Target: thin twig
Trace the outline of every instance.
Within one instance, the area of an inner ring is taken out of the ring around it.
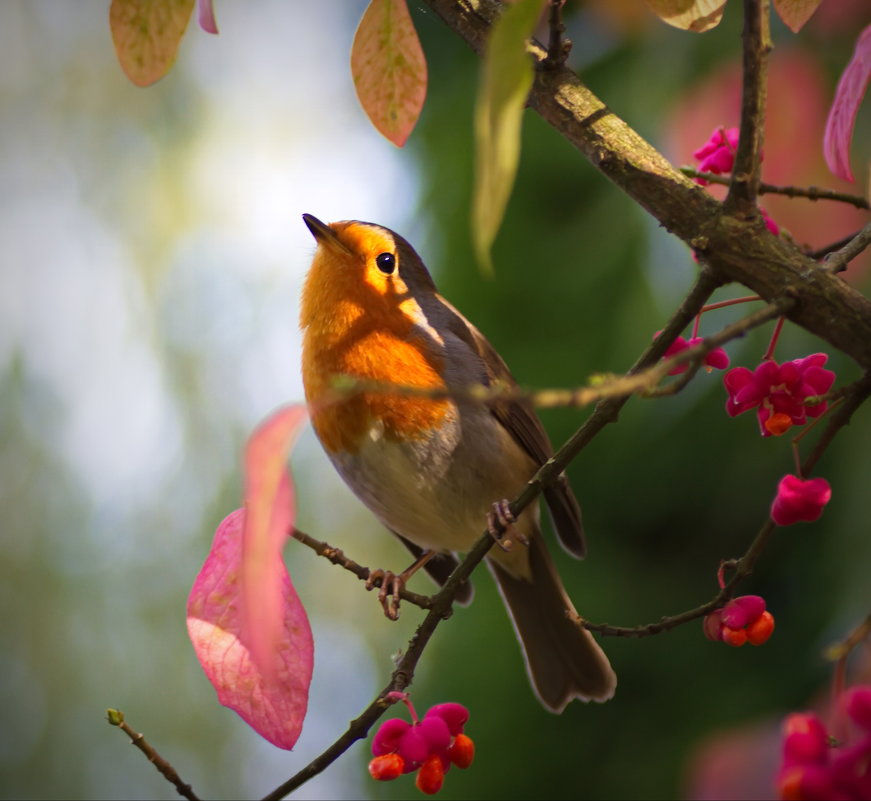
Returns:
[[[755,211],[760,175],[760,164],[764,133],[764,120],[767,91],[767,67],[771,44],[769,26],[769,0],[744,0],[743,55],[743,76],[740,132],[732,179],[725,205],[727,212],[734,215],[750,215]]]
[[[332,563],[342,567],[355,575],[362,581],[368,580],[371,572],[369,568],[361,565],[344,555],[342,551],[295,528],[292,533],[292,537],[315,551],[318,555],[322,556]],[[403,587],[400,592],[400,598],[409,602],[423,609],[430,610],[433,605],[433,597],[409,591]],[[373,587],[380,587],[380,579],[373,582]]]
[[[817,260],[821,259],[831,253],[847,245],[861,233],[861,228],[860,230],[846,236],[832,243],[812,251],[807,251],[806,255],[811,258]]]
[[[813,201],[826,200],[850,204],[860,209],[866,210],[870,208],[868,200],[860,196],[812,186],[806,187],[783,186],[760,182],[758,188],[758,194],[778,194],[793,198],[801,197]],[[705,172],[701,172],[691,166],[684,166],[679,169],[686,177],[703,179],[709,183],[729,186],[731,182],[731,177]]]
[[[827,648],[825,652],[826,659],[833,661],[840,661],[846,659],[850,652],[866,639],[871,638],[871,613],[862,622],[841,641]]]
[[[637,371],[631,370],[623,376],[601,376],[592,385],[571,389],[554,388],[530,391],[502,384],[428,388],[362,379],[347,375],[335,376],[331,391],[324,405],[361,393],[376,394],[406,395],[440,400],[445,398],[470,400],[487,403],[503,399],[526,399],[538,408],[579,407],[608,399],[627,398],[635,393],[647,397],[674,394],[674,389],[655,390],[657,385],[671,370],[684,364],[699,365],[706,354],[789,310],[795,304],[795,297],[786,293],[782,298],[733,323],[695,345]],[[664,330],[656,342],[664,340],[667,334]],[[733,301],[725,301],[723,305],[731,305]]]
[[[857,235],[841,248],[828,256],[824,263],[824,267],[833,273],[837,273],[846,269],[849,262],[858,255],[871,244],[871,222],[869,222],[859,231]]]
[[[537,63],[539,69],[551,70],[562,66],[566,61],[571,48],[571,42],[564,38],[565,26],[562,20],[562,9],[566,0],[549,0],[548,20],[549,34],[548,48],[546,57]]]
[[[126,723],[124,715],[121,710],[109,708],[107,712],[107,719],[110,724],[119,728],[130,737],[131,743],[138,748],[155,767],[169,782],[173,784],[180,795],[190,801],[200,801],[189,784],[183,782],[171,764],[158,754],[154,748],[146,741],[144,735],[137,732]]]

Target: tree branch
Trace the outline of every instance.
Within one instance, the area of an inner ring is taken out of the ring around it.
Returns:
[[[813,186],[805,187],[775,185],[760,181],[757,189],[759,194],[777,194],[792,198],[805,198],[814,202],[824,200],[845,203],[867,211],[871,206],[864,197]],[[732,181],[731,177],[704,172],[689,166],[681,166],[680,172],[690,178],[701,178],[709,183],[729,186]]]
[[[769,26],[770,15],[769,0],[744,0],[743,57],[743,78],[740,134],[733,172],[725,207],[727,213],[746,218],[758,215],[756,204],[760,174],[761,153],[764,135],[764,127],[767,92],[767,64],[771,46]]]
[[[871,301],[817,264],[793,244],[768,232],[761,220],[744,220],[724,213],[723,205],[675,168],[588,89],[568,67],[564,66],[555,69],[536,71],[528,104],[592,162],[598,169],[650,213],[667,229],[699,251],[722,282],[737,281],[770,302],[784,295],[784,291],[795,290],[797,302],[788,313],[788,318],[856,360],[865,370],[871,369]],[[477,52],[481,52],[491,25],[503,6],[498,0],[425,0],[435,13]],[[540,60],[546,56],[545,49],[533,42],[528,49]]]
[[[871,244],[871,222],[869,222],[848,242],[840,249],[832,253],[827,256],[824,264],[825,268],[833,273],[841,272],[846,269],[849,262],[858,255]]]
[[[143,734],[137,732],[127,724],[123,711],[116,709],[107,709],[107,719],[110,725],[119,727],[130,739],[132,745],[136,746],[155,767],[176,789],[179,794],[190,801],[200,801],[189,784],[183,782],[177,772],[169,762],[159,755],[155,749],[147,742]]]

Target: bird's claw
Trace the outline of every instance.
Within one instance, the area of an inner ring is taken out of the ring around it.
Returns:
[[[396,622],[399,616],[400,594],[405,585],[405,578],[403,574],[397,574],[392,571],[381,569],[374,569],[370,573],[365,583],[366,589],[371,591],[380,580],[378,599],[387,618]]]
[[[515,538],[528,547],[529,541],[526,535],[514,528],[517,518],[511,510],[510,503],[506,498],[493,503],[490,511],[487,516],[487,528],[489,533],[503,551],[508,551],[512,546],[512,540],[503,536],[513,530]]]

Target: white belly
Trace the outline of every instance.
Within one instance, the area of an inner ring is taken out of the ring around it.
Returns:
[[[534,472],[535,465],[487,410],[479,408],[455,416],[441,431],[441,435],[401,443],[385,439],[379,425],[372,426],[356,455],[329,455],[336,468],[358,497],[387,527],[428,550],[467,551],[486,528],[488,512],[495,501],[516,496]],[[521,516],[517,526],[527,537],[537,530],[538,510],[536,504]]]

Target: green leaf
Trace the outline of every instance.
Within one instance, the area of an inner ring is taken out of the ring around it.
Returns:
[[[699,33],[706,31],[718,25],[723,15],[726,0],[646,0],[648,5],[656,15],[668,24],[681,29]]]
[[[774,6],[781,19],[790,29],[794,33],[798,33],[799,31],[814,13],[822,0],[774,0]]]
[[[138,86],[148,86],[163,77],[174,64],[179,45],[193,11],[195,0],[112,0],[110,8],[110,27],[119,63],[130,80]]]
[[[371,0],[356,31],[351,50],[351,70],[358,98],[369,119],[378,131],[397,146],[403,146],[418,120],[425,99],[427,86],[427,65],[421,45],[404,0]]]
[[[533,62],[526,50],[526,43],[533,31],[540,16],[545,0],[519,0],[508,7],[494,25],[486,48],[475,112],[475,130],[476,156],[472,211],[472,240],[479,263],[486,272],[492,273],[491,248],[501,223],[514,182],[519,158],[522,115],[534,76]]]

